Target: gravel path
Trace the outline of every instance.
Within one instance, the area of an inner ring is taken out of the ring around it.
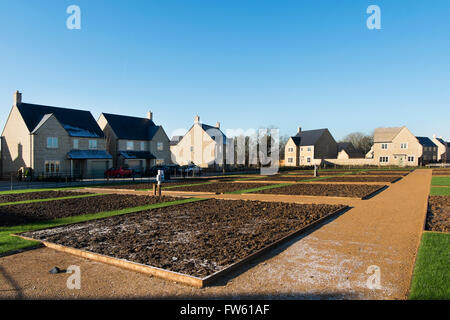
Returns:
[[[202,289],[197,289],[83,259],[44,248],[6,257],[0,258],[0,297],[7,298],[158,298],[176,297],[259,298],[354,299],[407,299],[416,254],[425,220],[431,175],[431,170],[416,170],[375,197],[364,201],[354,201],[354,208],[310,233],[302,236],[234,273],[215,286]],[[51,275],[47,272],[54,266],[65,268],[71,265],[81,266],[82,278],[82,290],[70,290],[66,288],[67,274]],[[366,282],[370,275],[365,272],[373,265],[379,266],[381,278],[381,289],[368,289]],[[235,197],[242,198],[243,194]]]

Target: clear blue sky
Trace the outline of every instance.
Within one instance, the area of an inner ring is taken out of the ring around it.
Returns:
[[[163,125],[169,137],[176,128],[190,128],[195,114],[199,114],[203,122],[213,124],[219,120],[224,128],[256,128],[273,125],[280,128],[282,134],[295,134],[298,126],[308,129],[328,127],[337,140],[352,131],[371,132],[375,127],[407,125],[414,134],[429,136],[436,133],[450,139],[450,0],[397,0],[393,1],[335,0],[286,1],[240,0],[144,0],[140,1],[88,0],[1,0],[0,8],[0,126],[4,124],[12,104],[12,93],[18,89],[23,93],[25,102],[91,110],[95,118],[102,112],[144,116],[149,109],[154,112],[155,122]],[[380,6],[382,30],[368,30],[366,26],[366,9],[371,3]],[[82,14],[82,30],[66,29],[67,7],[73,4],[80,6]]]

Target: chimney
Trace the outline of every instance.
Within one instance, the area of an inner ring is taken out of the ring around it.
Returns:
[[[199,123],[200,122],[200,118],[198,115],[194,117],[194,123]]]
[[[220,122],[217,122],[215,126],[215,128],[220,129]]]
[[[22,103],[22,93],[21,93],[17,90],[14,94],[13,99],[14,105],[17,106],[17,105]]]
[[[302,128],[300,127],[298,127],[298,133],[301,133],[302,132]]]
[[[437,134],[433,134],[433,139],[436,139],[437,136],[435,135]]]
[[[150,110],[148,113],[147,111],[147,119],[152,120],[153,120],[153,114]]]

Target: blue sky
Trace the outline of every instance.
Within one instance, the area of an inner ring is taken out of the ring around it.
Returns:
[[[235,0],[144,0],[140,1],[66,0],[1,0],[0,9],[0,125],[5,124],[12,102],[13,92],[18,89],[23,93],[25,102],[91,110],[95,118],[102,112],[142,116],[152,109],[156,124],[162,124],[170,137],[176,128],[190,128],[194,115],[199,114],[203,122],[210,124],[220,121],[223,128],[244,129],[272,126],[280,127],[281,134],[295,135],[298,125],[305,130],[328,127],[337,140],[354,130],[369,133],[376,127],[406,125],[414,134],[429,136],[436,133],[450,139],[450,0],[392,0],[388,1],[340,0],[293,1]],[[371,3],[381,7],[381,30],[369,30],[366,26],[366,9]],[[81,8],[81,30],[66,29],[67,7],[73,3]]]

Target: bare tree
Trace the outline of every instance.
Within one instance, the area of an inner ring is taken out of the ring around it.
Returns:
[[[351,142],[355,149],[365,154],[370,150],[373,145],[373,135],[367,135],[363,133],[359,132],[355,132],[347,135],[340,141],[343,142]]]

